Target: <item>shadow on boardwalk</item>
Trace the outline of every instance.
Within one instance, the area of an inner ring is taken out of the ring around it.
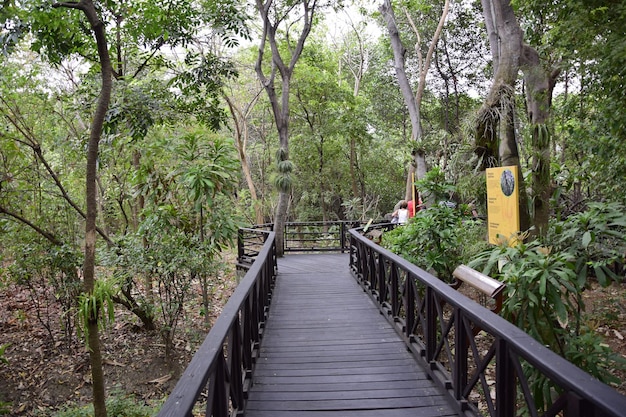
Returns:
[[[425,371],[414,360],[399,337],[368,296],[362,290],[350,273],[348,255],[311,254],[307,255],[288,255],[278,261],[278,276],[267,323],[245,413],[246,417],[339,417],[457,416],[440,389],[426,377]]]

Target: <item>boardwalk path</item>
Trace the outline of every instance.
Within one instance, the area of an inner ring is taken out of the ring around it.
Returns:
[[[456,415],[439,389],[431,382],[406,349],[404,344],[370,299],[360,288],[349,272],[347,255],[288,255],[279,260],[277,282],[266,328],[246,410],[246,417],[406,417],[452,416]]]

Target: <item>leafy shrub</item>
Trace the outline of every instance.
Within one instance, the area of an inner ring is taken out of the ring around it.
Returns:
[[[436,203],[441,201],[445,201],[449,200],[452,194],[456,191],[456,187],[446,181],[445,174],[446,173],[436,166],[429,170],[421,180],[417,181],[416,185],[421,192],[424,201],[428,201]]]
[[[586,282],[591,273],[603,287],[607,285],[612,281],[619,278],[611,268],[614,264],[623,264],[626,253],[626,211],[623,205],[616,203],[589,203],[586,211],[575,214],[561,221],[555,221],[550,224],[549,231],[545,241],[547,245],[553,246],[556,250],[569,252],[576,260],[575,271],[581,286]]]
[[[545,241],[536,239],[513,247],[501,246],[483,252],[469,265],[507,284],[506,295],[502,311],[503,316],[537,340],[579,367],[605,383],[618,383],[609,370],[624,367],[624,360],[612,351],[603,341],[601,335],[595,332],[584,314],[585,306],[582,294],[588,284],[588,274],[593,273],[599,283],[605,286],[618,277],[609,267],[616,262],[623,262],[626,245],[626,218],[620,205],[592,203],[587,211],[571,216],[565,220],[551,222]],[[530,367],[525,367],[537,405],[544,410],[554,388],[548,380]]]
[[[566,252],[552,252],[541,245],[539,241],[535,240],[528,243],[520,243],[513,247],[499,246],[483,254],[469,264],[473,267],[484,265],[483,272],[506,283],[506,295],[501,313],[505,318],[554,351],[564,356],[566,351],[565,346],[569,325],[579,328],[581,319],[578,307],[582,302],[573,265],[574,258]]]
[[[488,245],[484,242],[485,228],[484,224],[468,219],[461,210],[442,206],[436,206],[420,212],[405,225],[399,227],[383,235],[382,246],[399,255],[416,265],[424,269],[433,271],[439,278],[445,281],[450,281],[454,270],[459,264],[466,263]],[[472,244],[467,242],[477,242]]]

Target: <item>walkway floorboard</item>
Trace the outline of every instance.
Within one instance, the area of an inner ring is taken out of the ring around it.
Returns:
[[[457,415],[444,396],[408,352],[404,344],[370,299],[361,289],[349,272],[347,255],[312,254],[308,255],[288,255],[279,259],[277,281],[245,413],[246,417],[437,417]]]

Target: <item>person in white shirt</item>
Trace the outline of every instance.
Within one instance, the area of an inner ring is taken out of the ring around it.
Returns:
[[[404,199],[399,206],[401,207],[392,214],[392,218],[397,218],[397,223],[400,224],[405,224],[408,220],[409,217],[408,204]]]

